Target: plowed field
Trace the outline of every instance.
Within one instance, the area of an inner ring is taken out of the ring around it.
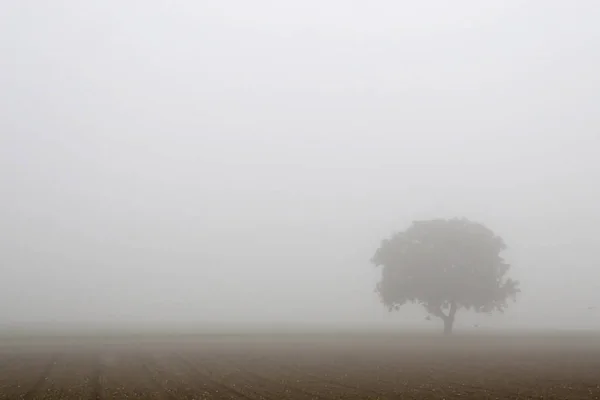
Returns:
[[[593,337],[524,337],[458,336],[447,338],[430,335],[348,335],[269,336],[263,335],[112,338],[61,338],[5,340],[0,346],[0,399],[316,399],[600,399],[600,340]]]

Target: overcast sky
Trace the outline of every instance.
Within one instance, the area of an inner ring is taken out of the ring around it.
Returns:
[[[600,161],[597,156],[600,148],[600,4],[596,1],[344,1],[340,0],[256,1],[57,1],[6,1],[0,7],[0,304],[0,319],[6,324],[40,321],[145,321],[298,322],[388,324],[421,323],[424,314],[418,309],[388,315],[373,290],[379,272],[368,263],[380,240],[416,219],[463,216],[485,223],[508,242],[513,276],[522,281],[523,296],[504,316],[476,320],[483,325],[600,327],[600,312],[586,309],[600,303]]]

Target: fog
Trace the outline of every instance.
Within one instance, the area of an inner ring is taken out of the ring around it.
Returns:
[[[32,324],[246,324],[393,327],[432,327],[418,306],[388,314],[373,289],[380,272],[368,262],[381,240],[416,219],[463,216],[486,224],[507,241],[513,276],[521,281],[522,294],[504,315],[480,316],[460,312],[456,327],[539,328],[600,328],[600,300],[600,188],[599,133],[600,5],[594,1],[498,2],[301,1],[127,1],[79,2],[62,0],[49,2],[5,2],[0,11],[0,221],[0,319],[2,327]]]

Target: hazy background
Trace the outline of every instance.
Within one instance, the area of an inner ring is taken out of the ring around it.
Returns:
[[[600,4],[596,1],[341,1],[87,1],[6,1],[0,7],[0,322],[5,326],[43,322],[168,322],[304,323],[418,326],[426,323],[422,309],[408,309],[389,315],[372,292],[379,273],[368,261],[382,238],[420,218],[465,216],[486,223],[508,242],[514,277],[522,281],[523,296],[504,316],[457,318],[457,328],[477,322],[483,326],[600,328],[600,311],[586,309],[600,304],[600,161],[597,157],[600,147]]]

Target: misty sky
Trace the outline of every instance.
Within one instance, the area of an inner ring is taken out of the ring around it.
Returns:
[[[505,238],[511,251],[506,254],[525,293],[504,316],[470,319],[483,325],[600,327],[600,311],[588,311],[587,306],[600,306],[600,159],[594,157],[600,149],[600,3],[593,1],[391,1],[159,0],[83,2],[63,0],[43,2],[11,1],[0,5],[0,269],[0,320],[3,325],[37,321],[175,321],[300,322],[386,324],[422,323],[424,312],[409,309],[389,316],[373,291],[379,272],[368,263],[380,240],[416,219],[464,216],[484,223]]]

